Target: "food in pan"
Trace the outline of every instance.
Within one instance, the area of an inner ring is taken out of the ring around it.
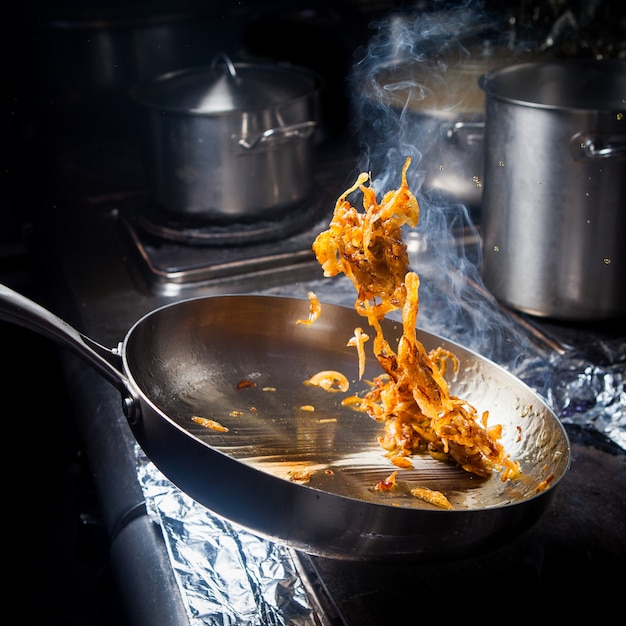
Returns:
[[[388,476],[377,483],[374,488],[375,491],[383,491],[385,492],[393,490],[396,485],[397,470]]]
[[[365,363],[366,358],[364,346],[365,342],[369,340],[369,336],[359,327],[355,328],[353,338],[352,336],[346,345],[356,347],[359,361],[359,379],[361,379],[364,373]]]
[[[241,389],[252,388],[256,387],[258,385],[255,382],[247,379],[241,379],[237,384],[237,389]]]
[[[442,492],[419,486],[413,486],[407,490],[411,495],[440,508],[449,510],[453,509],[452,504]],[[393,471],[390,475],[378,482],[374,487],[374,491],[383,492],[393,492],[396,488],[398,471]]]
[[[309,482],[311,478],[312,474],[311,470],[305,468],[305,469],[290,470],[288,473],[289,476],[292,481],[303,482]]]
[[[408,157],[402,170],[400,188],[389,192],[378,202],[369,174],[361,173],[354,184],[339,197],[328,229],[318,235],[313,244],[313,250],[327,278],[344,273],[352,282],[357,292],[355,309],[375,331],[371,347],[384,373],[371,380],[367,392],[344,399],[344,403],[384,423],[384,434],[378,441],[400,468],[402,459],[421,452],[427,452],[437,459],[453,461],[470,473],[487,477],[497,470],[504,481],[519,473],[519,464],[510,458],[500,441],[502,433],[500,426],[488,427],[488,410],[480,414],[469,402],[450,393],[445,377],[448,367],[457,370],[458,362],[454,354],[441,348],[428,352],[416,337],[416,324],[419,305],[419,276],[409,269],[409,259],[402,231],[405,224],[413,228],[418,224],[420,208],[407,183],[407,171],[411,161]],[[384,336],[380,321],[395,309],[402,312],[402,334],[395,352]],[[359,349],[359,370],[362,376],[364,368],[364,333],[358,328],[350,342]],[[362,194],[363,211],[357,210],[347,198],[356,191]],[[415,497],[431,497],[425,491]]]
[[[218,422],[214,420],[198,416],[192,416],[192,421],[208,429],[217,431],[218,432],[228,432],[229,429]]]
[[[315,374],[305,381],[305,384],[311,386],[318,386],[327,391],[332,392],[346,392],[349,388],[349,382],[345,375],[335,370],[324,370]]]
[[[410,493],[415,497],[441,508],[449,510],[453,509],[452,505],[445,495],[439,491],[430,489],[425,487],[415,487],[410,489]]]

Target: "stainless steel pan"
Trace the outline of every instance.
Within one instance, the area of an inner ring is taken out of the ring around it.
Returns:
[[[439,344],[455,351],[462,367],[451,385],[454,392],[491,414],[490,424],[503,423],[505,446],[522,465],[523,478],[504,484],[497,476],[482,480],[455,467],[430,458],[414,457],[414,469],[399,471],[397,494],[376,492],[372,487],[396,469],[385,457],[376,439],[382,426],[365,415],[340,406],[343,393],[330,393],[303,383],[318,370],[337,369],[351,380],[350,394],[364,387],[359,381],[356,351],[345,344],[356,326],[365,323],[353,310],[325,304],[320,319],[310,326],[295,323],[308,316],[309,301],[269,296],[221,296],[186,300],[157,309],[135,323],[119,346],[112,350],[101,347],[40,306],[5,287],[0,287],[0,318],[37,331],[74,350],[120,390],[129,426],[148,457],[180,488],[214,512],[258,534],[313,554],[346,559],[409,559],[420,562],[459,558],[497,547],[528,529],[546,509],[570,464],[569,441],[560,422],[540,397],[505,370],[463,347],[422,331],[417,334],[428,350]],[[444,491],[455,508],[451,511],[438,509],[407,494],[407,487],[417,485]],[[229,429],[225,433],[192,422],[192,415],[211,419]],[[386,321],[383,328],[389,339],[402,333],[398,323]],[[381,373],[373,356],[369,356],[365,379]],[[295,472],[309,472],[310,481],[294,480]],[[547,490],[537,490],[543,481],[550,481]]]

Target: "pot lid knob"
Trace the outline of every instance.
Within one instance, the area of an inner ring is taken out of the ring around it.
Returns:
[[[211,67],[211,71],[215,72],[217,68],[220,61],[224,61],[223,62],[232,78],[237,78],[237,71],[235,66],[232,62],[230,58],[224,53],[221,52],[216,54],[212,62]]]

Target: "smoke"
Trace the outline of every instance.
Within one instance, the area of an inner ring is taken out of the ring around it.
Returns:
[[[467,46],[480,46],[479,55],[486,56],[493,52],[494,45],[500,45],[503,38],[501,19],[490,18],[483,12],[476,11],[468,4],[448,10],[432,13],[398,13],[371,25],[376,34],[369,41],[367,48],[358,52],[351,79],[353,121],[356,137],[368,136],[376,139],[375,146],[370,140],[364,147],[362,166],[371,166],[381,187],[388,183],[386,177],[403,165],[405,155],[411,155],[415,164],[420,162],[424,152],[437,137],[429,133],[415,142],[414,129],[410,128],[414,110],[419,110],[422,102],[428,102],[427,108],[432,111],[436,108],[438,120],[453,116],[457,110],[463,110],[463,93],[454,93],[456,87],[449,84],[447,72],[451,67],[470,61],[474,51]],[[422,183],[414,169],[417,182]],[[406,69],[418,70],[413,73]]]
[[[362,142],[358,166],[359,171],[369,171],[378,197],[399,186],[401,170],[408,155],[413,160],[406,177],[421,206],[419,226],[404,232],[412,268],[420,277],[418,327],[452,340],[505,367],[547,399],[564,421],[593,426],[626,448],[626,420],[623,363],[623,342],[605,347],[615,357],[594,366],[581,360],[581,355],[570,346],[560,344],[526,317],[501,306],[490,294],[481,280],[480,211],[462,199],[449,198],[433,185],[427,189],[426,184],[438,167],[436,147],[441,140],[443,124],[458,118],[472,123],[485,118],[478,101],[466,101],[468,83],[457,84],[459,66],[490,68],[509,63],[507,55],[523,54],[530,48],[516,37],[507,18],[490,16],[472,1],[460,6],[432,13],[398,13],[372,25],[374,33],[365,49],[359,51],[350,79],[353,134]],[[466,191],[479,189],[483,181],[462,171],[460,162],[446,164],[452,173],[458,170]],[[415,114],[425,108],[429,115]],[[479,74],[469,77],[477,83]]]
[[[471,61],[477,45],[481,58],[502,41],[502,23],[467,3],[448,10],[428,13],[400,13],[373,24],[374,34],[353,68],[351,85],[354,134],[362,140],[359,168],[372,173],[372,184],[379,195],[399,185],[399,174],[408,155],[413,160],[407,175],[410,187],[417,195],[421,210],[418,228],[407,230],[406,237],[412,268],[419,274],[421,282],[419,323],[421,327],[458,341],[488,357],[513,367],[519,360],[527,342],[484,289],[479,270],[481,260],[478,232],[470,209],[464,202],[450,199],[430,190],[426,193],[422,189],[428,176],[429,156],[434,145],[441,140],[441,126],[451,119],[466,119],[467,103],[463,101],[463,93],[447,80],[450,69]],[[428,115],[416,115],[422,101],[428,101]],[[472,119],[483,119],[479,111]],[[480,184],[469,179],[470,186]]]

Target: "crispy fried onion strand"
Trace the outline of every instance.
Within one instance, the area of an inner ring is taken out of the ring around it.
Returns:
[[[419,206],[407,183],[406,173],[411,161],[408,157],[403,168],[401,186],[395,191],[387,192],[379,205],[368,174],[361,173],[354,184],[338,198],[329,228],[317,236],[312,248],[327,278],[343,273],[350,279],[358,292],[354,307],[375,331],[373,351],[384,372],[372,381],[365,395],[346,398],[344,404],[368,413],[371,417],[384,423],[384,433],[379,444],[392,456],[409,456],[418,452],[429,452],[434,458],[452,460],[467,471],[480,476],[487,476],[499,470],[503,481],[519,473],[519,464],[511,460],[500,443],[501,427],[487,428],[488,411],[479,416],[476,409],[466,401],[451,394],[445,376],[448,367],[458,370],[458,359],[443,347],[427,352],[416,336],[419,278],[409,267],[407,248],[403,241],[402,228],[405,224],[415,228],[419,219]],[[403,332],[395,352],[384,337],[380,323],[386,314],[395,310],[402,310]],[[350,204],[348,196],[357,190],[362,193],[364,211],[359,211]],[[362,348],[357,329],[351,343]],[[360,358],[359,371],[363,372],[364,360]]]
[[[354,346],[357,350],[359,366],[359,380],[361,380],[363,376],[365,368],[366,358],[364,346],[365,342],[369,340],[369,336],[359,327],[356,327],[353,336],[348,341],[346,345],[350,347]]]
[[[343,374],[337,371],[331,370],[324,370],[315,374],[305,381],[305,385],[312,386],[318,386],[329,392],[346,392],[349,388],[349,382]]]
[[[321,304],[317,296],[314,292],[310,291],[307,293],[309,301],[309,313],[308,318],[304,319],[300,319],[296,320],[296,324],[303,324],[309,326],[315,322],[320,317],[321,313]]]

